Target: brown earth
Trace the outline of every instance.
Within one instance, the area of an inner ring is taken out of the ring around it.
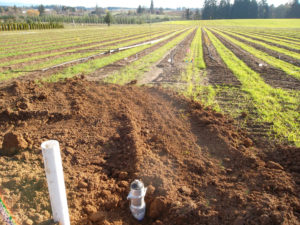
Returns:
[[[8,133],[14,134],[17,139],[25,142],[14,156],[0,156],[0,191],[4,201],[11,210],[14,218],[22,224],[41,224],[51,218],[51,212],[40,146],[43,140],[55,139],[60,142],[71,221],[71,225],[96,224],[236,224],[300,224],[299,176],[300,149],[286,146],[272,146],[267,143],[255,144],[243,130],[235,128],[233,120],[198,103],[162,89],[131,86],[120,86],[87,81],[78,77],[59,83],[43,83],[38,85],[31,82],[18,82],[0,89],[0,144]],[[142,222],[135,221],[130,213],[127,197],[130,182],[137,178],[141,179],[148,188],[146,197],[147,215]],[[1,153],[6,145],[0,145]]]
[[[150,79],[148,83],[157,84],[170,83],[174,84],[178,83],[185,68],[187,64],[184,60],[187,54],[187,52],[195,36],[197,30],[196,29],[191,33],[183,40],[170,51],[156,66],[156,67],[160,69],[160,72],[157,77],[156,77],[152,80]]]
[[[234,74],[230,71],[221,58],[217,52],[215,48],[208,37],[205,31],[202,28],[202,39],[203,53],[204,59],[206,66],[207,76],[209,84],[216,85],[225,85],[240,86],[241,84]]]
[[[300,66],[300,64],[299,60],[295,59],[291,57],[275,51],[264,47],[258,44],[257,44],[250,42],[247,41],[241,38],[235,36],[231,34],[226,33],[226,35],[227,35],[237,40],[255,48],[256,49],[264,52],[276,58],[284,61],[294,65],[296,66]]]
[[[283,71],[273,67],[268,64],[262,60],[257,58],[249,53],[250,52],[245,51],[239,47],[229,41],[225,38],[224,38],[220,35],[212,31],[215,36],[229,49],[240,59],[244,62],[253,70],[259,73],[266,83],[276,88],[278,88],[300,90],[300,80],[297,79],[287,74]],[[260,64],[264,65],[260,67],[259,64]]]

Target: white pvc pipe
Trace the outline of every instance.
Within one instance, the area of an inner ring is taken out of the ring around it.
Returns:
[[[65,186],[64,179],[62,163],[60,152],[59,142],[55,140],[50,140],[42,143],[41,145],[44,162],[44,165],[46,174],[51,205],[54,222],[59,222],[63,225],[70,225],[70,222],[67,202]]]

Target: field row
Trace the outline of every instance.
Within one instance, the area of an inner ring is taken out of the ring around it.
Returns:
[[[184,94],[202,101],[218,110],[228,113],[242,123],[240,125],[246,128],[253,134],[261,137],[267,135],[279,140],[287,140],[300,145],[299,124],[300,91],[300,81],[296,79],[291,81],[286,85],[288,74],[271,71],[265,71],[258,69],[260,67],[252,63],[259,60],[254,55],[247,51],[246,44],[234,42],[234,39],[214,29],[203,29],[202,41],[203,45],[203,53],[196,51],[193,66],[188,64],[186,72],[180,79],[188,83],[183,90]],[[199,60],[201,65],[205,64],[206,70],[199,70]],[[191,51],[195,52],[195,47],[191,47]],[[274,80],[277,85],[274,85]],[[297,76],[299,79],[299,72]]]
[[[296,35],[281,41],[279,36],[272,32],[244,31],[240,28],[228,29],[228,27],[210,27],[172,26],[168,29],[154,28],[150,31],[126,33],[116,33],[113,39],[103,35],[103,39],[96,43],[85,46],[76,46],[56,52],[52,52],[45,49],[45,53],[40,55],[27,55],[27,58],[11,60],[9,65],[4,59],[1,65],[8,65],[12,68],[27,70],[36,70],[78,58],[91,56],[101,49],[107,49],[138,44],[149,40],[162,39],[151,45],[144,45],[111,54],[100,55],[83,62],[76,62],[57,68],[45,71],[21,72],[17,73],[11,69],[2,68],[1,80],[26,75],[26,79],[39,79],[50,82],[56,82],[62,79],[84,74],[89,79],[121,84],[133,83],[164,86],[173,88],[188,96],[201,101],[219,111],[228,113],[253,134],[260,137],[272,137],[282,141],[287,141],[300,145],[299,139],[300,75],[299,61],[300,57]],[[92,35],[86,38],[94,38]]]
[[[56,51],[52,53],[48,53],[35,56],[28,56],[27,58],[23,58],[9,61],[1,63],[2,69],[2,75],[0,79],[5,80],[10,78],[24,75],[31,71],[43,69],[43,68],[53,66],[62,63],[86,57],[90,57],[92,55],[106,51],[109,49],[115,49],[120,47],[133,45],[156,39],[165,38],[178,32],[177,29],[173,31],[167,31],[155,33],[153,32],[150,34],[143,34],[116,39],[104,41],[98,44],[89,46],[81,47],[75,47],[75,49],[70,49],[63,51]]]
[[[134,30],[136,31],[128,32],[120,31],[113,34],[111,33],[98,34],[97,36],[85,37],[78,38],[74,41],[75,40],[66,40],[60,41],[62,40],[53,39],[54,42],[40,45],[35,44],[37,43],[28,44],[25,46],[18,46],[21,48],[16,48],[12,50],[3,49],[0,53],[0,58],[5,58],[14,59],[19,57],[15,56],[20,56],[19,58],[31,54],[36,53],[40,53],[46,51],[51,51],[59,49],[67,49],[72,47],[85,46],[103,42],[107,40],[116,39],[128,36],[139,35],[146,33],[150,34],[154,33],[166,31],[166,29],[149,30],[144,31]]]

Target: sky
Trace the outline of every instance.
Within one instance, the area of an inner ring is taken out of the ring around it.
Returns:
[[[18,5],[22,5],[22,4],[26,5],[30,4],[37,5],[42,4],[47,5],[51,5],[53,4],[58,5],[75,6],[79,6],[94,7],[97,5],[100,7],[116,6],[125,7],[136,8],[140,5],[149,7],[152,0],[126,0],[128,1],[120,0],[0,0],[0,6],[2,2],[3,3],[12,3],[10,4],[18,3]],[[154,7],[173,8],[181,7],[192,8],[202,8],[204,0],[157,0],[159,1],[154,0]],[[268,4],[273,4],[276,6],[287,3],[292,0],[267,0]],[[235,0],[231,0],[232,2]]]

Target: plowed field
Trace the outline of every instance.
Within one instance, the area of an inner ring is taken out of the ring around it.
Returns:
[[[297,28],[246,28],[237,22],[228,23],[203,21],[152,25],[84,28],[53,31],[37,31],[26,34],[0,33],[0,151],[0,196],[17,224],[28,225],[36,224],[41,225],[53,224],[52,215],[40,144],[44,141],[55,138],[60,143],[70,216],[72,225],[121,224],[226,224],[230,225],[247,224],[300,224],[300,218],[300,71],[297,46]],[[142,222],[137,222],[130,214],[128,196],[130,183],[135,179],[141,179],[148,188],[146,196],[146,216]],[[280,39],[280,44],[273,43]]]

